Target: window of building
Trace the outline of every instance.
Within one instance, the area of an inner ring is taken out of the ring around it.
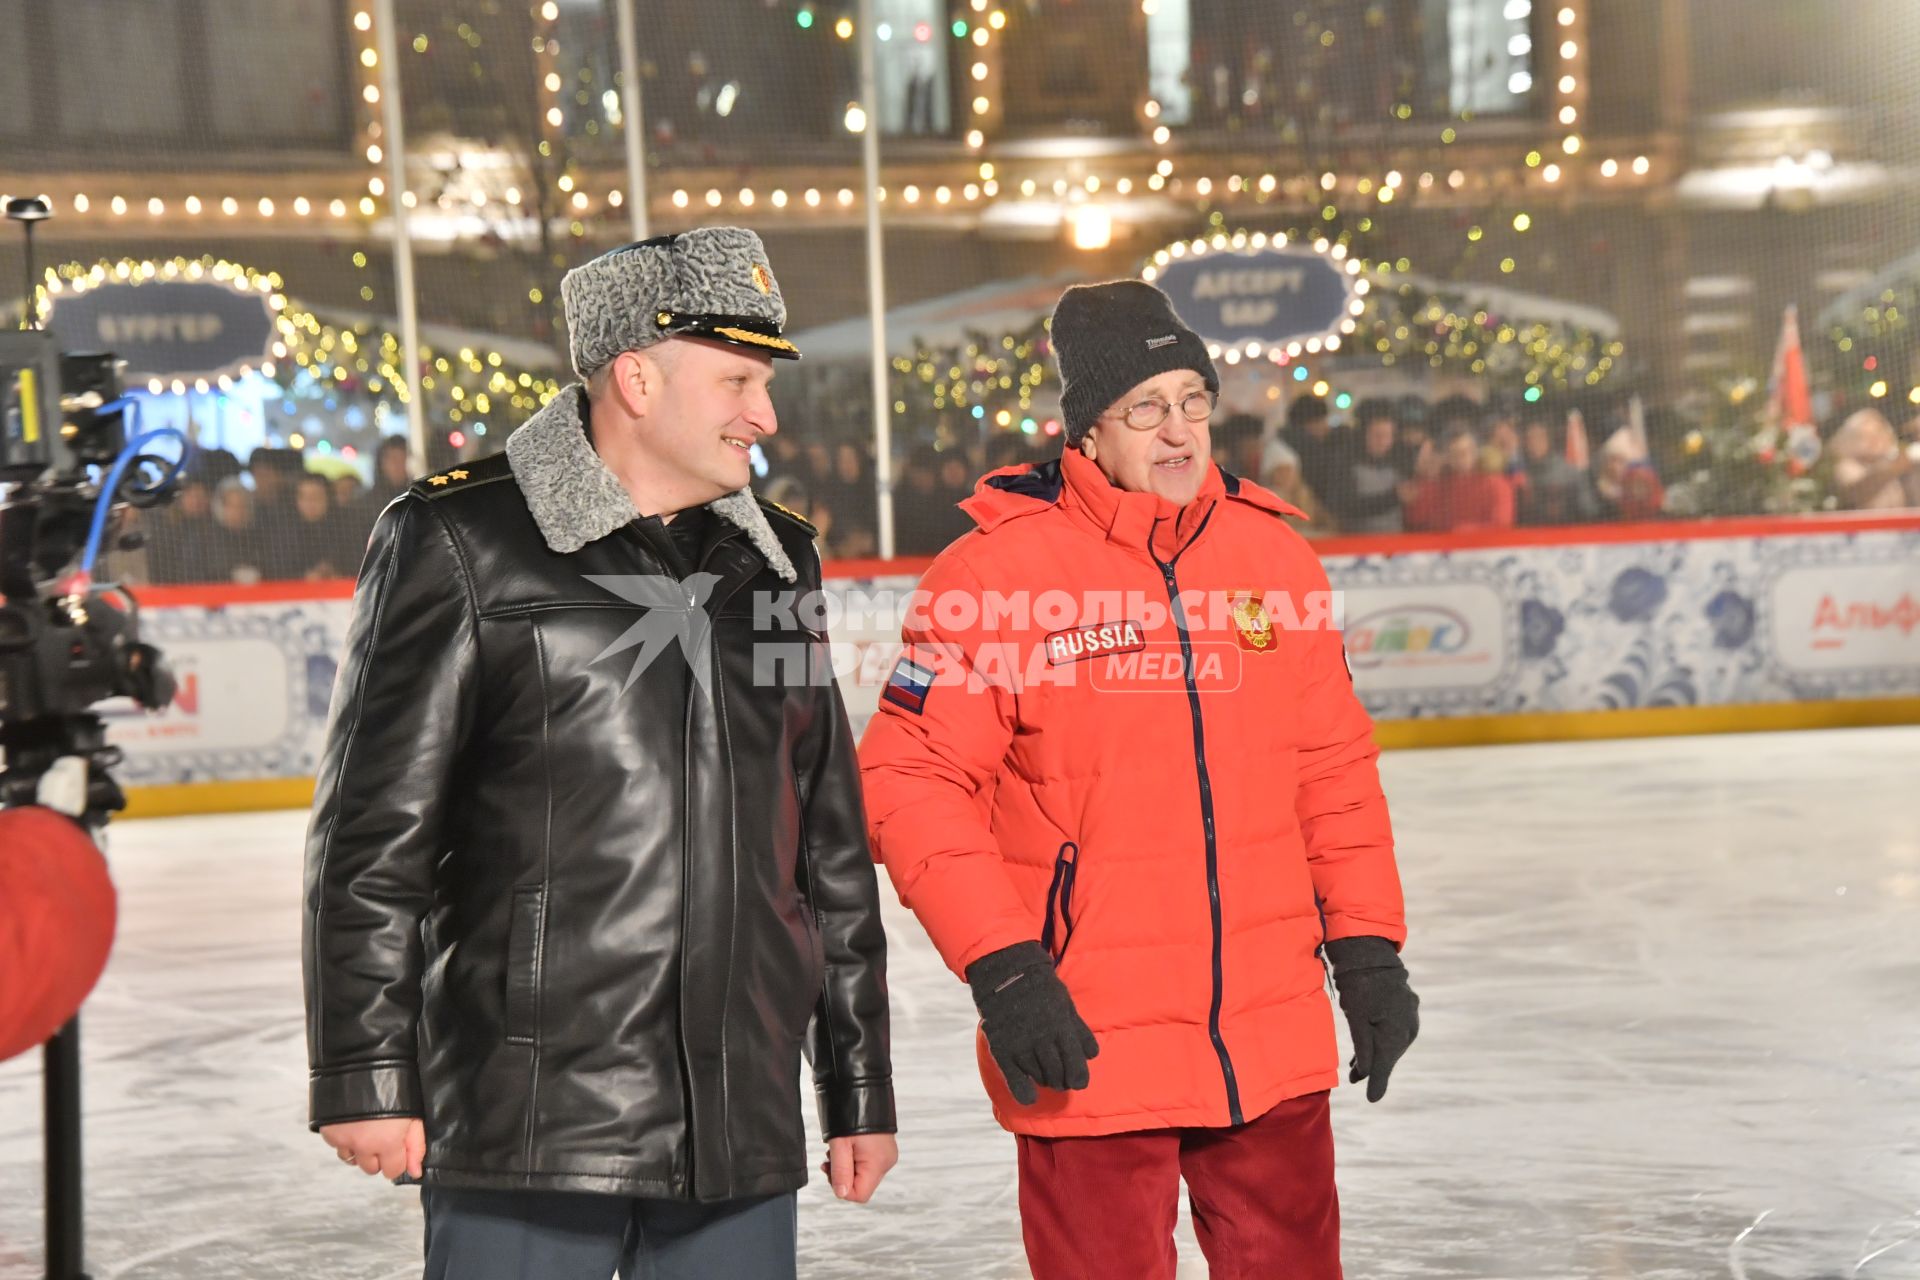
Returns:
[[[876,86],[883,133],[893,135],[945,135],[952,127],[949,45],[952,35],[943,6],[935,0],[875,0],[876,41]]]
[[[1444,7],[1444,25],[1429,21],[1429,39],[1443,36],[1445,41],[1449,108],[1452,113],[1501,114],[1522,110],[1533,98],[1533,0],[1432,0],[1432,7]]]
[[[0,30],[10,34],[14,48],[46,49],[48,56],[0,74],[0,133],[60,152],[64,163],[89,163],[88,157],[111,156],[115,163],[169,165],[184,151],[231,153],[256,146],[351,146],[351,92],[346,46],[348,20],[342,0],[93,0],[0,0]]]
[[[1207,128],[1262,128],[1294,140],[1319,130],[1389,123],[1396,119],[1499,115],[1525,111],[1535,102],[1533,32],[1540,21],[1534,0],[1163,0],[1154,0],[1146,18],[1148,79],[1151,97],[1160,104],[1162,123]]]
[[[1158,121],[1163,125],[1176,126],[1188,123],[1192,114],[1192,96],[1188,76],[1191,66],[1192,33],[1189,0],[1158,0],[1147,18],[1148,86],[1150,99],[1158,104]]]

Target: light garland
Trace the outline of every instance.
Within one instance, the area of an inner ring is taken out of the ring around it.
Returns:
[[[71,262],[47,269],[36,289],[36,315],[45,319],[54,298],[115,284],[136,285],[157,281],[217,282],[241,293],[260,293],[275,314],[273,339],[267,357],[238,365],[234,374],[243,377],[256,372],[292,391],[300,370],[339,390],[393,395],[402,405],[409,400],[398,334],[365,320],[345,327],[322,322],[314,312],[289,302],[280,273],[265,272],[209,254],[196,258],[100,260],[91,264]],[[422,391],[443,402],[434,410],[455,426],[478,423],[483,435],[487,419],[514,426],[544,405],[563,385],[550,369],[510,365],[501,352],[464,347],[454,354],[422,346]],[[232,389],[233,377],[224,374],[213,382],[151,379],[144,389],[153,394]],[[356,266],[365,267],[364,254],[356,254]]]
[[[370,170],[367,181],[367,193],[357,204],[364,216],[371,216],[371,202],[384,194],[384,182],[379,172],[383,151],[385,129],[383,121],[386,109],[379,83],[379,55],[370,0],[356,0],[351,19],[353,33],[350,39],[355,48],[359,102],[360,131],[364,142],[363,151]],[[344,203],[336,199],[329,207],[336,217],[345,216]]]
[[[150,217],[173,219],[183,213],[194,218],[216,215],[274,221],[286,219],[345,219],[356,212],[370,219],[390,196],[383,173],[368,178],[364,194],[229,195],[204,198],[193,193],[178,201],[145,195],[90,196],[82,192],[67,197],[73,213],[113,219],[126,218],[136,209]],[[815,199],[804,198],[805,188],[741,186],[710,200],[705,190],[674,189],[668,199],[676,209],[705,200],[715,210],[762,209],[768,202],[796,217],[803,210],[858,207],[858,190],[813,188]],[[1164,161],[1165,169],[1118,176],[1095,175],[1070,184],[1075,191],[1122,196],[1169,189],[1172,164]],[[995,200],[1002,194],[1002,183],[995,177],[969,182],[956,175],[939,178],[930,177],[914,181],[924,195],[948,186],[953,205]],[[575,211],[621,208],[625,197],[617,187],[602,194],[582,189],[576,176],[562,174],[572,186],[557,185],[563,208]],[[1274,174],[1244,178],[1230,193],[1266,203],[1299,195],[1299,187],[1290,180],[1283,186]],[[1202,185],[1215,198],[1224,194],[1233,176],[1203,176],[1188,182],[1171,179],[1174,191]],[[526,203],[517,186],[505,192],[506,204],[518,208]],[[921,200],[920,205],[939,207],[941,202]],[[60,197],[47,197],[57,207]]]
[[[540,155],[551,158],[558,156],[564,143],[565,112],[560,103],[560,92],[564,82],[558,71],[559,44],[554,34],[560,16],[555,0],[545,0],[535,12],[539,24],[533,42],[535,57],[535,74],[540,86]],[[561,210],[584,211],[584,193],[574,193],[575,182],[567,162],[563,158],[559,162],[560,171],[554,180],[558,190]]]
[[[894,410],[907,418],[957,416],[971,423],[984,423],[1034,434],[1044,426],[1034,415],[1034,400],[1044,387],[1057,395],[1059,383],[1049,360],[1048,319],[1039,317],[1016,332],[997,337],[974,333],[964,342],[919,348],[913,356],[892,358]]]
[[[974,59],[969,68],[969,74],[975,87],[969,103],[972,114],[965,140],[970,149],[977,151],[984,145],[986,125],[990,122],[993,104],[988,83],[993,67],[986,59],[994,34],[1004,29],[1006,22],[1005,12],[997,7],[989,8],[989,0],[969,0],[969,7],[976,16],[970,31],[964,30],[966,19],[955,19],[953,32],[957,38],[970,38],[975,48]]]
[[[420,384],[423,395],[454,426],[479,424],[482,435],[488,419],[515,425],[536,411],[561,389],[561,382],[544,369],[509,367],[500,352],[464,347],[451,354],[423,344]],[[391,392],[402,405],[409,401],[399,334],[365,321],[346,327],[325,324],[311,311],[290,308],[277,321],[278,336],[273,351],[296,367],[348,390],[364,389],[375,396]]]
[[[264,295],[270,311],[283,315],[288,304],[280,274],[260,271],[209,254],[196,258],[98,260],[90,264],[74,261],[43,269],[42,277],[35,285],[33,305],[36,322],[44,323],[50,315],[56,297],[80,296],[98,288],[113,286],[140,286],[152,282],[221,284],[236,293]],[[270,377],[275,370],[272,358],[257,363],[249,362],[237,367],[242,376],[258,370]],[[167,387],[156,378],[146,388],[157,395]],[[175,380],[171,388],[177,393],[184,389],[184,382]]]
[[[1896,396],[1909,405],[1920,405],[1920,333],[1912,325],[1912,317],[1920,311],[1920,275],[1909,274],[1886,287],[1852,311],[1827,323],[1831,354],[1830,371],[1835,380],[1878,402]]]
[[[1326,174],[1319,178],[1284,178],[1274,173],[1201,173],[1185,178],[1175,177],[1173,162],[1164,156],[1150,169],[1133,174],[1098,173],[1074,182],[1053,178],[1046,186],[1078,201],[1110,191],[1118,197],[1147,192],[1197,196],[1203,203],[1309,204],[1324,200],[1334,212],[1322,221],[1335,222],[1339,213],[1332,201],[1360,197],[1386,204],[1407,198],[1411,190],[1429,192],[1443,185],[1454,193],[1488,188],[1485,176],[1427,171],[1396,186],[1365,174]],[[274,221],[286,218],[345,218],[354,212],[371,219],[389,194],[381,173],[367,179],[367,194],[349,199],[326,195],[201,197],[193,193],[177,203],[162,199],[158,215],[151,212],[155,196],[90,197],[82,192],[69,196],[74,213],[119,220],[138,208],[152,217],[175,218],[182,209],[188,216],[244,216]],[[843,199],[814,188],[821,199],[805,200],[791,188],[742,186],[709,198],[707,191],[673,190],[667,200],[681,210],[703,199],[716,211],[759,210],[768,202],[796,217],[804,210],[857,207],[859,193],[849,190]],[[561,208],[579,215],[621,208],[624,196],[616,186],[600,196],[581,187],[576,176],[561,174],[572,186],[558,185]],[[957,182],[954,174],[943,180],[930,176],[914,182],[924,193],[948,184],[954,205],[996,200],[1004,187],[997,176],[977,182]],[[1641,155],[1627,161],[1610,158],[1595,166],[1604,177],[1648,176],[1651,158]],[[1569,164],[1548,161],[1546,152],[1535,150],[1528,168],[1541,170],[1544,179],[1564,181],[1575,173]],[[1041,184],[1028,177],[1011,188],[1027,199],[1041,196]],[[506,204],[519,209],[526,202],[517,186],[505,192]],[[784,191],[790,199],[782,203],[775,194]]]
[[[1540,53],[1558,60],[1548,118],[1560,130],[1525,158],[1544,183],[1558,186],[1590,169],[1609,182],[1650,176],[1650,157],[1588,156],[1580,130],[1587,109],[1590,59],[1587,36],[1589,0],[1547,0],[1554,5]],[[370,164],[363,195],[228,196],[217,201],[224,217],[257,214],[264,219],[374,217],[391,196],[380,168],[385,146],[375,19],[369,0],[356,0],[349,8],[349,47],[354,56],[360,148]],[[959,93],[968,110],[967,144],[978,152],[996,110],[993,82],[1009,18],[994,0],[969,0],[952,21],[951,32],[968,54]],[[1311,179],[1202,174],[1182,181],[1173,177],[1173,161],[1163,154],[1147,170],[1097,179],[1122,196],[1134,189],[1180,195],[1189,190],[1202,199],[1309,200]],[[542,0],[531,10],[538,28],[535,45],[542,155],[563,156],[565,111],[562,96],[568,85],[558,66],[559,45],[554,33],[561,12],[555,0]],[[216,201],[189,194],[180,206],[166,200],[152,213],[150,193],[101,197],[74,192],[71,207],[75,213],[127,217],[130,209],[147,204],[150,217],[172,217],[180,207],[191,217],[210,216]],[[559,210],[572,216],[574,235],[585,234],[585,217],[621,207],[618,187],[600,196],[566,184],[578,181],[563,157],[559,167]],[[1409,185],[1376,182],[1370,176],[1326,174],[1323,180],[1328,196],[1350,192],[1387,204],[1409,195]],[[1144,132],[1156,151],[1171,144],[1159,102],[1147,97],[1139,110]],[[948,178],[956,194],[951,202],[906,202],[930,210],[999,196],[999,184],[982,165],[984,185],[974,197]],[[763,193],[748,185],[709,208],[764,211]],[[833,31],[843,41],[853,37],[851,20],[835,21]],[[1456,169],[1446,179],[1449,190],[1462,191],[1465,176]],[[801,202],[775,199],[773,207],[798,213]],[[1458,132],[1451,124],[1442,132],[1442,143],[1454,142]],[[1429,192],[1437,181],[1424,174],[1418,189]],[[609,121],[617,117],[617,103],[608,102]],[[935,189],[938,178],[921,182],[923,190]],[[811,27],[812,5],[802,9]],[[674,207],[686,208],[676,192]]]
[[[1338,325],[1339,333],[1273,345],[1253,339],[1228,346],[1210,342],[1209,355],[1227,359],[1230,364],[1264,355],[1279,365],[1301,356],[1339,351],[1343,338],[1355,334],[1372,282],[1362,277],[1366,267],[1361,259],[1351,256],[1347,245],[1321,236],[1302,239],[1296,234],[1238,230],[1174,242],[1155,252],[1141,270],[1141,278],[1151,283],[1173,262],[1214,253],[1241,253],[1283,249],[1296,242],[1309,249],[1349,278],[1346,312]]]
[[[1566,157],[1575,157],[1582,151],[1583,139],[1576,125],[1586,112],[1589,100],[1588,81],[1587,0],[1560,0],[1554,19],[1554,28],[1561,73],[1556,82],[1555,121],[1566,129],[1559,142],[1559,151]]]
[[[1338,202],[1356,197],[1387,204],[1444,184],[1459,193],[1470,181],[1459,169],[1443,177],[1428,171],[1396,187],[1365,175],[1331,175],[1335,188],[1322,193],[1314,179],[1280,178],[1275,174],[1201,174],[1188,178],[1171,177],[1173,164],[1165,159],[1141,176],[1099,174],[1072,182],[1056,178],[1044,188],[1031,177],[1013,184],[1007,193],[1027,198],[1065,198],[1078,204],[1109,193],[1119,198],[1147,192],[1192,197],[1207,206],[1305,204],[1324,198],[1321,220],[1330,225],[1340,218]],[[389,195],[382,174],[369,177],[366,194],[356,197],[294,195],[162,198],[145,195],[98,197],[77,193],[69,197],[73,213],[115,222],[141,215],[174,223],[186,218],[251,222],[347,220],[356,213],[362,225],[374,218]],[[756,218],[768,217],[767,205],[787,217],[841,213],[859,208],[859,192],[850,188],[830,190],[744,186],[727,190],[675,189],[664,199],[680,211],[700,204],[717,213],[751,212]],[[984,207],[1002,197],[1003,185],[998,178],[962,183],[955,174],[943,181],[930,176],[912,183],[922,198],[896,201],[904,214]],[[556,211],[573,217],[576,235],[586,235],[589,219],[613,216],[623,207],[623,194],[616,188],[599,195],[579,187],[576,177],[561,174],[573,186],[559,185]],[[1642,155],[1627,163],[1610,159],[1597,166],[1602,174],[1647,176],[1652,161]],[[1565,181],[1572,173],[1570,166],[1551,164],[1537,151],[1545,180]],[[517,186],[504,193],[507,206],[521,209],[526,203]],[[417,205],[410,191],[402,199],[407,208]],[[874,199],[889,204],[888,194],[881,188]],[[948,189],[948,200],[937,198],[942,185]]]

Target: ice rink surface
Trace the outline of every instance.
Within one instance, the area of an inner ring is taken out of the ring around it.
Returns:
[[[1423,1033],[1378,1107],[1349,1087],[1335,1097],[1348,1276],[1476,1280],[1920,1278],[1920,729],[1896,729],[1397,753],[1384,762],[1413,931],[1406,958],[1423,1002]],[[126,822],[113,828],[111,853],[123,909],[118,946],[85,1019],[89,1256],[95,1280],[334,1280],[419,1275],[418,1194],[348,1172],[306,1130],[298,952],[302,813]],[[817,1182],[802,1194],[802,1274],[812,1280],[1008,1280],[1026,1275],[1015,1213],[1012,1141],[992,1124],[973,1064],[971,1003],[888,892],[902,1163],[870,1208],[836,1204]],[[40,1276],[39,1060],[37,1054],[0,1065],[0,1278]],[[1183,1224],[1182,1278],[1206,1272]]]

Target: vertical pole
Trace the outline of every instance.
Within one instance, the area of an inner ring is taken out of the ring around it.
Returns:
[[[374,0],[376,37],[379,59],[394,254],[410,447],[416,475],[428,471],[426,427],[420,382],[420,351],[418,310],[413,257],[405,195],[408,190],[402,102],[393,0]]]
[[[1651,214],[1657,238],[1659,270],[1655,287],[1648,345],[1652,356],[1652,391],[1658,403],[1674,404],[1687,390],[1685,319],[1690,308],[1685,286],[1694,272],[1688,214],[1664,198],[1654,205],[1661,211]],[[1690,62],[1691,32],[1686,0],[1662,0],[1659,16],[1659,91],[1658,146],[1652,158],[1657,165],[1656,182],[1669,191],[1688,164],[1689,112],[1692,95]],[[1762,342],[1770,342],[1778,330],[1763,326],[1759,331]],[[1751,353],[1763,357],[1768,351],[1763,347]]]
[[[889,559],[894,553],[894,541],[891,463],[891,410],[885,317],[884,253],[878,196],[880,182],[879,133],[881,125],[875,73],[876,25],[874,0],[859,0],[857,9],[860,101],[866,117],[862,140],[865,191],[868,294],[872,338],[870,351],[873,410],[873,431],[879,555]]]
[[[76,1014],[43,1047],[43,1114],[47,1280],[85,1280],[81,1124],[79,1018]]]
[[[628,177],[627,202],[633,240],[643,240],[649,237],[645,165],[642,91],[635,10],[636,0],[614,0],[617,13],[619,50],[622,72],[621,92],[625,149]]]
[[[23,268],[24,282],[22,300],[23,311],[20,328],[26,330],[38,328],[38,316],[35,304],[37,300],[34,276],[33,221],[26,221],[22,223],[25,239]]]

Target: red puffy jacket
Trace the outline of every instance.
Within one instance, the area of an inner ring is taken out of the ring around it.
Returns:
[[[1287,1099],[1334,1086],[1338,1052],[1317,949],[1325,939],[1369,935],[1404,941],[1403,904],[1369,719],[1354,695],[1338,632],[1327,621],[1327,579],[1309,545],[1279,517],[1293,510],[1264,490],[1211,469],[1203,493],[1185,508],[1110,486],[1095,465],[1070,449],[1060,462],[991,473],[964,505],[979,525],[938,557],[922,581],[923,604],[907,622],[905,651],[860,747],[872,842],[900,893],[955,973],[995,949],[1040,938],[1101,1046],[1088,1088],[1015,1104],[981,1039],[978,1061],[1001,1125],[1020,1134],[1067,1136],[1242,1123]]]
[[[1405,525],[1409,530],[1444,532],[1512,527],[1515,521],[1516,498],[1512,481],[1504,474],[1447,471],[1438,475],[1417,481],[1412,499],[1404,508]]]

